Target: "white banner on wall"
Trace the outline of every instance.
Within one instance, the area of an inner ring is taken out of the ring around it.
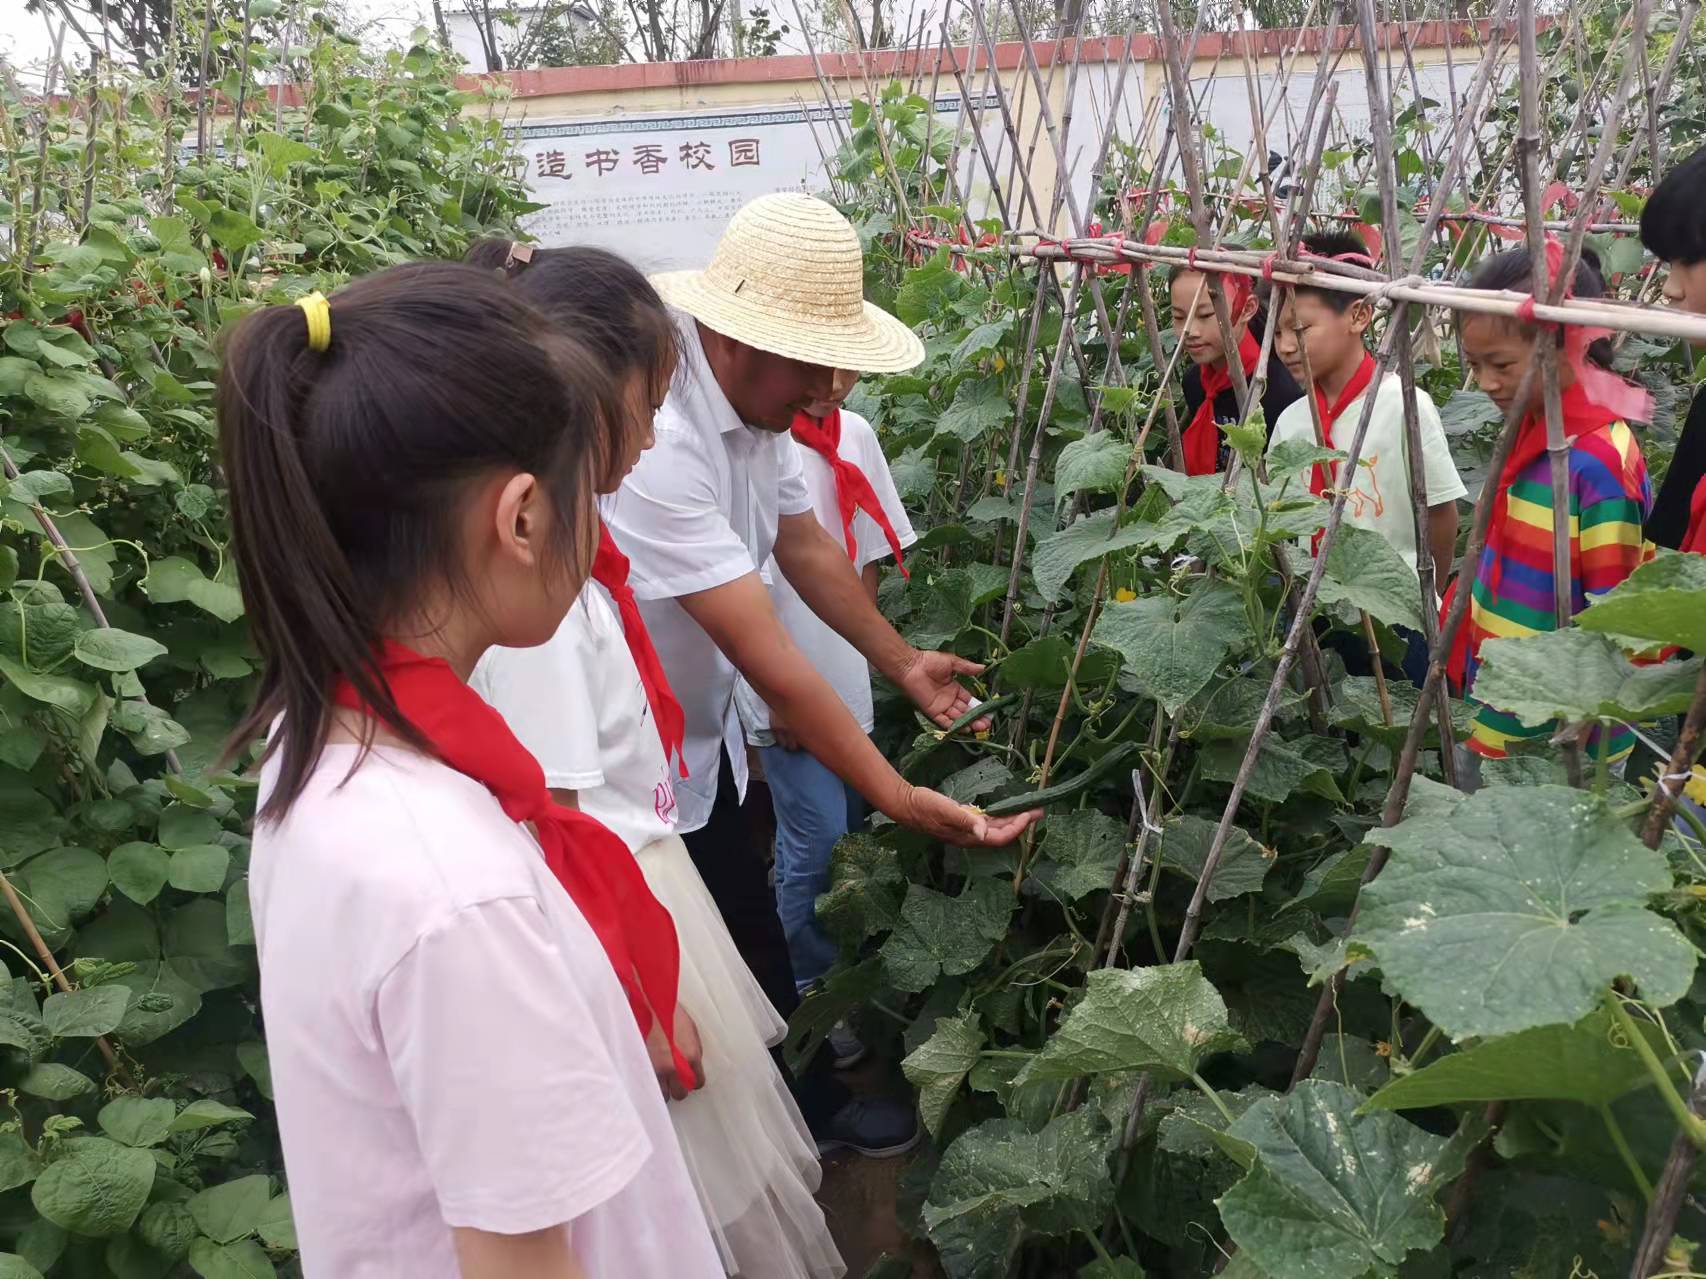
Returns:
[[[688,113],[635,114],[525,123],[510,130],[526,160],[531,199],[547,206],[523,219],[524,228],[544,245],[594,244],[619,252],[647,272],[703,267],[732,215],[751,198],[776,191],[827,192],[829,184],[820,146],[833,151],[838,134],[826,104],[720,108]],[[938,98],[937,117],[952,122],[960,106],[958,95]]]

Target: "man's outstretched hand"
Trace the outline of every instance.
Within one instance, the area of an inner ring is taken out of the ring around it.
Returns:
[[[897,811],[890,814],[899,824],[923,832],[952,845],[998,847],[1011,844],[1043,815],[1041,809],[1000,817],[992,817],[933,790],[909,786]]]
[[[973,695],[957,680],[960,675],[974,676],[985,670],[983,665],[946,652],[913,649],[907,663],[895,681],[920,709],[940,727],[947,728],[973,708]],[[974,732],[986,731],[991,725],[990,717],[983,717],[970,725]]]

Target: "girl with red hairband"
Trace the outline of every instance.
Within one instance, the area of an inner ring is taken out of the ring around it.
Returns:
[[[1651,402],[1644,391],[1612,373],[1603,330],[1535,322],[1530,301],[1522,318],[1469,314],[1459,321],[1464,356],[1480,388],[1507,414],[1516,406],[1522,415],[1515,444],[1496,482],[1493,517],[1482,553],[1470,576],[1471,608],[1450,660],[1450,674],[1476,709],[1466,747],[1477,756],[1502,759],[1515,744],[1552,735],[1555,724],[1528,725],[1513,714],[1474,700],[1473,691],[1482,643],[1488,638],[1525,636],[1556,630],[1553,542],[1554,511],[1542,379],[1534,375],[1519,406],[1517,398],[1540,341],[1557,342],[1564,433],[1570,446],[1567,481],[1572,512],[1569,558],[1571,612],[1576,613],[1618,584],[1654,553],[1642,530],[1653,496],[1646,466],[1630,420],[1647,420]],[[1484,260],[1468,282],[1472,288],[1532,293],[1532,259],[1527,249],[1514,249]],[[1622,759],[1634,745],[1631,729],[1621,726],[1609,733],[1594,729],[1586,745],[1594,758]],[[1600,297],[1605,290],[1593,259],[1583,256],[1565,296]],[[1561,266],[1562,246],[1547,242],[1547,277],[1555,279]],[[1452,591],[1466,584],[1461,572]]]
[[[1234,381],[1228,366],[1226,346],[1207,285],[1207,269],[1189,262],[1169,268],[1168,277],[1173,329],[1191,364],[1183,378],[1186,417],[1183,435],[1186,474],[1211,474],[1225,469],[1230,457],[1220,428],[1242,421]],[[1253,380],[1260,354],[1262,314],[1252,277],[1224,273],[1218,277],[1227,302],[1233,348],[1247,381]],[[1303,393],[1279,359],[1270,355],[1261,406],[1265,421],[1270,424]]]

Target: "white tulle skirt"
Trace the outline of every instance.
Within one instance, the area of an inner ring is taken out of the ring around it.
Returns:
[[[846,1271],[815,1198],[822,1172],[815,1144],[767,1049],[782,1040],[786,1027],[743,961],[681,838],[671,835],[645,846],[636,857],[650,888],[674,919],[681,950],[680,1004],[693,1017],[700,1034],[706,1085],[685,1099],[668,1104],[683,1154],[728,1274],[743,1279],[817,1279],[842,1276]]]

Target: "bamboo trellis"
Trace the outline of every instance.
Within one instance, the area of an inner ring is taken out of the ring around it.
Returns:
[[[1632,234],[1635,224],[1605,215],[1601,191],[1625,184],[1644,154],[1655,174],[1666,158],[1656,110],[1666,99],[1700,3],[1680,0],[1678,37],[1656,76],[1647,56],[1647,34],[1660,0],[1636,0],[1613,37],[1623,57],[1607,56],[1580,96],[1571,130],[1561,138],[1541,137],[1539,103],[1542,77],[1583,59],[1583,35],[1566,13],[1552,65],[1540,66],[1534,0],[1502,0],[1486,26],[1451,23],[1446,46],[1467,33],[1481,48],[1461,96],[1453,60],[1451,118],[1443,161],[1423,134],[1439,180],[1415,213],[1422,226],[1413,251],[1401,262],[1393,93],[1406,75],[1420,97],[1409,26],[1381,22],[1376,0],[1328,0],[1320,13],[1313,90],[1285,165],[1299,177],[1282,197],[1268,180],[1268,124],[1310,42],[1305,30],[1282,55],[1272,94],[1263,99],[1247,41],[1223,36],[1220,50],[1238,44],[1255,142],[1229,187],[1210,190],[1202,104],[1188,77],[1202,29],[1180,35],[1167,4],[1156,6],[1166,105],[1145,101],[1130,135],[1152,163],[1121,201],[1125,222],[1114,234],[1091,234],[1094,199],[1110,169],[1135,43],[1126,36],[1091,147],[1089,200],[1081,203],[1072,185],[1071,130],[1084,41],[1053,42],[1046,76],[1016,0],[1006,0],[1021,43],[1016,93],[1003,82],[985,0],[962,0],[959,11],[973,38],[965,61],[949,39],[951,7],[927,56],[921,41],[912,54],[933,58],[933,90],[945,65],[961,97],[942,197],[962,212],[949,232],[914,222],[891,172],[908,246],[953,254],[985,271],[1037,270],[1004,475],[1023,477],[999,635],[1006,642],[1018,599],[1045,435],[1069,359],[1091,389],[1087,355],[1075,321],[1084,295],[1107,353],[1104,386],[1125,385],[1119,352],[1134,302],[1163,384],[1136,433],[1113,527],[1117,530],[1152,428],[1163,413],[1174,465],[1180,465],[1180,432],[1166,387],[1181,351],[1166,360],[1145,267],[1200,265],[1226,350],[1234,346],[1223,276],[1258,278],[1279,290],[1302,284],[1371,299],[1385,314],[1376,379],[1393,369],[1400,379],[1418,549],[1426,547],[1427,488],[1415,400],[1415,342],[1435,337],[1431,312],[1516,316],[1526,302],[1540,322],[1706,342],[1706,319],[1651,306],[1652,277],[1634,302],[1564,297],[1587,234]],[[1309,221],[1357,216],[1313,206],[1323,157],[1336,117],[1336,65],[1351,54],[1360,62],[1370,107],[1371,176],[1380,193],[1385,270],[1307,258],[1299,243]],[[1305,574],[1287,577],[1292,620],[1170,959],[1187,959],[1244,794],[1295,665],[1301,662],[1310,694],[1325,697],[1309,621],[1349,494],[1334,495],[1316,556]],[[1165,733],[1158,713],[1134,783],[1128,849],[1113,879],[1092,962],[1116,965],[1131,912],[1157,868],[1150,851],[1181,734],[1177,716]],[[1438,728],[1447,780],[1451,780],[1451,728],[1443,680],[1445,660],[1468,612],[1467,590],[1439,620],[1431,556],[1422,553],[1416,566],[1431,663],[1380,814],[1383,826],[1400,821],[1429,727]],[[1507,238],[1520,231],[1537,262],[1534,296],[1478,290],[1418,273],[1447,227]],[[1544,342],[1536,370],[1545,406],[1552,473],[1557,621],[1568,623],[1569,502],[1558,497],[1567,475],[1556,355]],[[1646,1222],[1632,1275],[1639,1279],[1660,1265],[1697,1150],[1679,1133]],[[1593,120],[1600,134],[1570,218],[1551,219],[1543,186]],[[1041,762],[1045,786],[1088,637],[1110,585],[1103,556]],[[1191,249],[1146,242],[1177,165],[1197,244]],[[1510,151],[1490,157],[1485,132],[1514,53],[1520,124]],[[1342,968],[1324,988],[1294,1071],[1294,1083],[1312,1071],[1345,978]],[[1706,723],[1706,679],[1703,675],[1666,774],[1674,777],[1691,767]],[[1256,251],[1224,243],[1231,217],[1215,218],[1215,208],[1265,220],[1273,247]],[[1228,367],[1241,408],[1257,400],[1276,324],[1269,323],[1251,380],[1234,360]],[[1476,500],[1463,564],[1477,564],[1487,533],[1496,483],[1489,479]],[[1656,848],[1675,798],[1670,786],[1656,787],[1643,835]],[[971,208],[976,171],[985,179],[982,212],[1004,228],[993,243],[979,244]],[[1150,1091],[1147,1076],[1138,1087],[1122,1136],[1122,1168],[1132,1151]],[[1487,474],[1496,478],[1515,441],[1521,415],[1513,410],[1497,436]],[[1615,158],[1620,123],[1637,91],[1645,105],[1631,146]],[[1564,238],[1564,264],[1548,289],[1541,243],[1552,232]],[[1345,450],[1354,469],[1369,428],[1375,397],[1368,396]],[[1060,309],[1061,334],[1039,368],[1038,339],[1049,307]],[[1040,140],[1053,158],[1055,189],[1045,197],[1031,165]],[[1115,308],[1103,288],[1110,266],[1128,273]],[[1047,379],[1034,423],[1029,410],[1032,369]],[[1451,1198],[1451,1216],[1467,1202],[1474,1162]],[[1050,101],[1063,66],[1068,86],[1058,121]],[[819,86],[833,109],[843,105],[819,62]],[[1028,149],[1019,130],[1027,93],[1034,113]],[[1387,850],[1375,847],[1363,883],[1380,873]],[[970,450],[964,451],[956,497],[965,501]],[[993,150],[983,135],[986,115],[1000,125]],[[1095,397],[1089,430],[1103,429],[1103,404]],[[962,139],[969,129],[974,163],[962,169]],[[1573,779],[1580,765],[1567,742]],[[1395,51],[1405,68],[1393,78]],[[1081,1087],[1062,1095],[1073,1106]]]

